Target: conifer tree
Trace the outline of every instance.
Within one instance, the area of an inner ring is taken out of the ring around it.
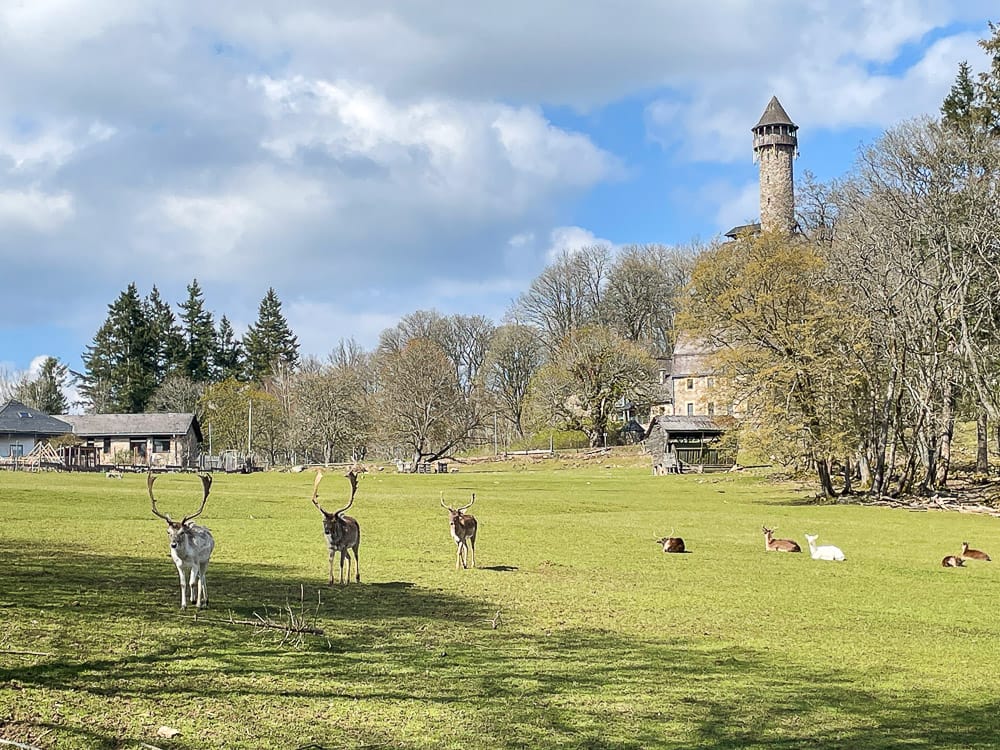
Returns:
[[[213,360],[216,350],[216,335],[212,313],[205,309],[203,295],[197,280],[195,278],[188,287],[188,299],[180,305],[185,351],[183,373],[196,382],[207,382],[211,379]]]
[[[962,61],[959,65],[959,71],[948,95],[941,106],[942,120],[946,125],[962,130],[966,130],[974,126],[978,119],[977,95],[968,61]]]
[[[150,328],[150,334],[155,350],[155,364],[154,375],[157,385],[180,368],[184,360],[184,342],[181,330],[169,305],[162,299],[155,284],[146,299],[147,316]]]
[[[110,306],[107,318],[82,356],[86,371],[80,375],[81,391],[90,403],[90,411],[97,413],[121,412],[128,413],[142,413],[156,385],[156,367],[157,347],[153,339],[146,306],[140,297],[135,284],[131,283]]]
[[[50,414],[64,414],[68,411],[69,405],[63,391],[68,379],[69,372],[67,366],[59,362],[57,358],[49,356],[43,361],[38,376],[34,379],[25,378],[15,387],[14,394],[15,399],[34,409]]]
[[[258,318],[243,337],[243,346],[246,353],[246,372],[251,381],[261,382],[266,378],[279,366],[292,370],[298,364],[298,343],[281,311],[281,304],[274,289],[270,287],[259,307]]]
[[[238,379],[244,374],[244,358],[241,343],[235,336],[233,328],[227,316],[223,315],[220,321],[218,331],[216,335],[216,349],[213,362],[213,374],[215,383],[230,379]]]

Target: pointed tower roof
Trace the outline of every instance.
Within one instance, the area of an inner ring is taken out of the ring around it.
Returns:
[[[785,111],[776,96],[772,96],[766,108],[754,130],[761,127],[771,125],[788,125],[797,130],[797,128]]]

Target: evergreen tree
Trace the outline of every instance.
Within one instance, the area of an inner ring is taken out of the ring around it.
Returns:
[[[977,121],[977,96],[968,61],[964,61],[959,64],[959,71],[948,95],[941,106],[942,120],[946,125],[962,130],[970,129]]]
[[[184,360],[184,341],[181,330],[169,305],[162,299],[155,284],[146,299],[146,309],[150,330],[150,334],[155,350],[155,380],[157,384],[180,368]]]
[[[273,288],[270,288],[260,304],[257,322],[251,326],[243,338],[243,344],[246,354],[246,372],[251,381],[261,382],[280,366],[293,370],[298,362],[298,343],[281,311],[281,304]]]
[[[214,321],[211,313],[205,309],[202,292],[196,278],[188,287],[188,299],[179,305],[181,312],[180,316],[183,326],[185,353],[183,373],[196,382],[206,382],[211,379],[213,360],[216,350]]]
[[[146,307],[132,282],[109,307],[109,315],[82,356],[86,371],[80,375],[81,392],[90,403],[91,411],[97,413],[119,412],[142,413],[156,385],[157,347],[152,335]]]
[[[979,74],[978,85],[978,93],[980,98],[981,118],[984,125],[992,135],[1000,135],[1000,26],[991,22],[989,26],[992,36],[988,39],[979,40],[979,46],[990,56],[990,70]]]
[[[228,379],[239,379],[244,371],[244,358],[241,343],[235,336],[232,326],[227,317],[223,315],[220,321],[216,339],[216,348],[214,356],[214,381],[219,382]]]
[[[67,366],[61,363],[55,357],[47,357],[42,363],[38,376],[34,379],[24,379],[15,387],[14,394],[15,399],[34,409],[50,414],[65,414],[70,406],[63,392],[69,373]]]

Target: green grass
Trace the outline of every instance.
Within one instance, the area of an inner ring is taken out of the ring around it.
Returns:
[[[213,607],[200,615],[180,611],[177,577],[168,554],[164,524],[150,514],[142,476],[112,482],[99,475],[0,473],[0,738],[51,748],[139,748],[143,742],[162,748],[358,747],[425,748],[801,748],[994,748],[1000,733],[1000,623],[997,618],[1000,562],[943,570],[939,561],[966,540],[987,551],[1000,550],[997,518],[806,503],[794,487],[743,474],[652,477],[646,468],[606,465],[566,468],[542,462],[520,472],[500,463],[449,475],[367,474],[351,513],[361,522],[361,585],[328,588],[320,517],[309,502],[312,474],[218,475],[202,520],[218,541],[207,579]],[[480,530],[476,570],[458,571],[439,495],[456,504],[475,492]],[[763,551],[764,522],[805,545],[805,531],[844,548],[849,560],[841,564]],[[192,475],[166,475],[156,482],[160,508],[177,516],[197,507],[201,485]],[[281,632],[225,622],[265,616],[279,621],[287,604],[326,634],[287,639]],[[348,481],[330,474],[322,486],[321,501],[334,508],[348,496]],[[692,554],[664,556],[652,539],[675,528]],[[174,740],[155,737],[161,724],[181,730]]]

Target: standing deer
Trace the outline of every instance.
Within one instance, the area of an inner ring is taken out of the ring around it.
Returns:
[[[356,582],[360,583],[360,570],[358,552],[360,541],[360,526],[355,518],[343,515],[353,504],[358,482],[357,476],[358,472],[365,472],[363,468],[354,467],[346,475],[351,484],[351,499],[345,507],[332,513],[323,509],[317,501],[319,485],[323,477],[322,471],[317,471],[312,498],[312,502],[323,515],[324,534],[327,542],[329,553],[329,586],[334,584],[334,560],[336,553],[340,551],[340,573],[339,584],[350,583],[351,559],[349,552],[353,549]],[[345,560],[347,569],[346,580],[344,574]]]
[[[456,569],[461,568],[475,567],[475,544],[477,532],[477,521],[475,517],[464,513],[475,501],[475,493],[473,493],[469,504],[456,509],[445,504],[442,492],[441,497],[441,505],[449,512],[451,534],[457,546],[457,552]]]
[[[784,539],[774,539],[772,535],[774,530],[766,527],[761,527],[765,536],[765,551],[792,552],[796,553],[801,552],[800,546],[792,540]]]
[[[207,607],[208,601],[206,578],[207,566],[215,544],[211,533],[207,528],[189,522],[202,513],[208,498],[213,478],[207,474],[199,475],[203,485],[203,498],[200,508],[193,514],[185,516],[180,522],[173,521],[169,515],[160,513],[157,509],[153,489],[155,477],[151,471],[147,475],[147,486],[153,514],[165,520],[170,541],[170,552],[179,574],[181,590],[181,608],[186,609],[189,599],[194,600],[198,608]]]

